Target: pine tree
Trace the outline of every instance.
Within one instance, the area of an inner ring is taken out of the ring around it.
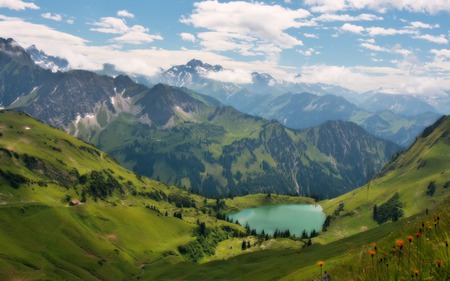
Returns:
[[[243,240],[242,245],[241,247],[243,251],[247,249],[247,244],[245,240]]]

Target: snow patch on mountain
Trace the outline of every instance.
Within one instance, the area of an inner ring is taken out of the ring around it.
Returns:
[[[41,67],[42,68],[51,70],[53,72],[59,72],[57,71],[65,72],[71,69],[70,68],[68,61],[66,59],[49,55],[44,52],[41,50],[37,49],[35,45],[32,45],[26,49],[27,52],[31,57],[35,64]]]

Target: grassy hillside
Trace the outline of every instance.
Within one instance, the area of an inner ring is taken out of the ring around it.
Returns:
[[[0,111],[0,225],[0,280],[28,279],[33,280],[137,280],[149,273],[147,269],[157,265],[188,264],[195,266],[191,259],[203,262],[233,257],[247,252],[237,250],[242,240],[232,236],[245,234],[245,228],[216,218],[216,214],[255,206],[282,203],[310,203],[311,199],[274,195],[269,198],[262,194],[219,201],[191,194],[184,190],[142,177],[118,165],[115,160],[93,146],[72,137],[62,131],[48,126],[23,113],[12,111]],[[278,243],[268,242],[260,247],[253,247],[251,252],[266,249],[301,247],[302,242],[285,239]],[[199,223],[205,223],[206,230],[204,235],[199,235]],[[228,251],[229,247],[235,245],[235,251]],[[174,216],[181,213],[182,219]],[[253,244],[255,237],[249,237]]]
[[[426,129],[409,149],[399,154],[396,158],[386,165],[381,173],[367,185],[345,195],[323,202],[324,209],[327,214],[331,214],[338,208],[339,204],[344,203],[344,209],[332,224],[324,239],[336,239],[356,233],[362,229],[376,227],[377,223],[372,218],[374,205],[379,206],[398,193],[405,218],[427,209],[432,209],[441,204],[450,194],[448,188],[450,184],[450,142],[449,138],[450,124],[450,117],[443,117],[432,126]]]

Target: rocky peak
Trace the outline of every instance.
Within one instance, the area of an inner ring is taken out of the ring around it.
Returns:
[[[45,69],[49,69],[53,72],[61,71],[64,72],[69,70],[69,64],[67,60],[59,57],[53,56],[47,54],[43,51],[38,49],[35,45],[32,45],[26,49],[26,51],[31,57],[34,62],[39,66]]]
[[[2,65],[9,62],[9,61],[13,60],[20,64],[28,66],[33,68],[35,65],[29,54],[15,41],[11,38],[5,39],[0,37],[0,54],[2,57],[0,61]]]

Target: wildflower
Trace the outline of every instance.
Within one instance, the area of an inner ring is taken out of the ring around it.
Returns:
[[[377,250],[378,249],[376,244],[373,244],[373,248],[376,252]]]
[[[322,276],[322,268],[324,264],[324,262],[323,261],[319,261],[318,263],[317,261],[317,264],[320,268],[320,276]]]
[[[402,240],[397,240],[396,243],[397,246],[401,251],[404,245],[404,241]]]
[[[419,238],[421,235],[421,233],[419,232],[416,233],[416,238]]]
[[[437,261],[437,266],[440,268],[442,264],[442,261],[440,260]]]
[[[407,238],[410,244],[411,243],[412,243],[413,236],[409,235],[408,237],[407,235]]]
[[[419,233],[422,233],[423,231],[423,227],[419,227]]]
[[[414,275],[417,276],[419,275],[420,271],[416,269],[415,271],[414,269]]]
[[[377,253],[373,250],[370,250],[369,253],[373,259],[373,256]]]

